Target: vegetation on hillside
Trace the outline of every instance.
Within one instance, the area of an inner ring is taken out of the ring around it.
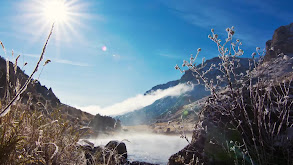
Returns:
[[[117,120],[109,116],[103,116],[99,114],[97,114],[91,121],[89,125],[89,126],[93,128],[93,132],[94,131],[98,134],[100,132],[110,132],[117,131],[121,130],[121,123],[119,119],[117,119]]]

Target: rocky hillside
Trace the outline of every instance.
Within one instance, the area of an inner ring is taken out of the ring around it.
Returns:
[[[117,123],[116,120],[110,117],[106,116],[94,116],[88,113],[75,108],[65,104],[61,103],[50,87],[49,90],[46,86],[42,85],[39,81],[33,80],[28,86],[25,92],[21,95],[20,100],[21,103],[29,106],[29,110],[34,111],[34,110],[41,111],[46,115],[56,110],[59,110],[63,117],[68,120],[78,124],[82,126],[92,126],[94,132],[96,133],[107,129],[114,129],[114,124],[117,124],[116,129],[119,129],[121,123]],[[17,79],[18,79],[20,85],[24,84],[28,77],[18,66],[16,75],[14,71],[13,63],[9,62],[9,85],[7,85],[6,70],[6,60],[0,57],[0,96],[2,104],[5,104],[8,93],[9,93],[11,99],[15,91]],[[98,126],[97,123],[101,122],[106,121],[105,123]],[[9,92],[6,90],[9,89]]]
[[[29,105],[30,110],[40,110],[47,114],[57,109],[62,113],[64,117],[71,121],[76,121],[82,125],[87,125],[94,116],[90,114],[75,108],[61,103],[59,99],[55,95],[52,89],[50,87],[49,89],[43,85],[39,81],[33,80],[28,86],[25,92],[21,95],[20,100],[23,104]],[[18,79],[20,84],[24,84],[28,77],[18,66],[17,71],[15,75],[14,70],[13,63],[9,62],[9,74],[10,72],[9,81],[9,85],[7,85],[6,70],[6,61],[1,56],[0,61],[0,97],[3,98],[7,96],[7,88],[9,89],[10,97],[11,98],[14,92],[17,79]],[[6,99],[1,101],[5,103]]]
[[[211,93],[205,89],[204,85],[195,85],[198,83],[192,72],[188,69],[179,80],[171,81],[164,84],[158,85],[147,91],[145,94],[146,95],[150,93],[159,89],[163,90],[169,88],[173,87],[181,83],[185,83],[189,82],[194,84],[194,89],[190,91],[185,93],[178,97],[167,97],[160,99],[156,101],[150,105],[132,112],[127,113],[123,115],[117,116],[116,118],[120,119],[123,125],[151,124],[155,122],[167,122],[170,120],[180,119],[180,115],[177,115],[187,109],[182,107],[195,101],[203,98],[209,95]],[[240,58],[240,65],[242,66],[234,71],[238,74],[241,73],[245,73],[248,68],[249,59],[245,58]],[[216,57],[208,60],[204,63],[205,67],[201,71],[206,71],[213,64],[217,64],[221,62],[219,58]],[[212,80],[216,81],[216,75],[223,75],[219,70],[213,70],[206,75],[209,80],[214,79]],[[193,108],[188,110],[193,111]],[[194,118],[192,115],[189,117]]]
[[[266,43],[266,51],[265,60],[268,61],[272,59],[272,58],[276,58],[280,53],[288,54],[292,54],[293,52],[293,46],[292,48],[293,42],[293,23],[290,24],[285,26],[282,26],[275,30],[275,31],[271,40],[268,40]]]

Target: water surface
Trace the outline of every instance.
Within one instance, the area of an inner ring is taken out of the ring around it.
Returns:
[[[165,135],[141,133],[132,133],[128,134],[123,134],[107,137],[101,137],[94,139],[87,139],[95,144],[95,146],[102,145],[106,145],[109,141],[113,140],[117,140],[121,141],[123,140],[126,145],[128,154],[128,159],[131,161],[142,161],[152,163],[163,164],[163,165],[167,164],[169,157],[185,147],[188,143],[186,140],[174,135],[170,136],[171,135]]]

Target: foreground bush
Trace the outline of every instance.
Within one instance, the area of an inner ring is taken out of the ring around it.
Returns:
[[[68,121],[63,121],[59,112],[57,111],[53,112],[50,116],[46,116],[39,112],[31,112],[25,107],[18,107],[18,109],[14,109],[12,112],[1,118],[0,125],[0,164],[76,164],[81,164],[84,159],[83,156],[82,151],[78,149],[76,145],[81,135],[78,128]]]
[[[280,53],[279,58],[266,63],[263,62],[259,47],[253,55],[250,64],[250,69],[246,71],[246,74],[240,73],[235,73],[235,69],[240,67],[240,57],[245,53],[240,47],[242,44],[239,40],[233,41],[234,27],[226,29],[228,35],[227,39],[223,42],[219,39],[212,28],[212,33],[209,37],[217,46],[221,63],[212,65],[209,69],[203,71],[204,64],[196,66],[195,61],[201,49],[198,49],[196,57],[191,57],[189,61],[184,61],[183,66],[193,71],[199,83],[203,83],[207,89],[211,91],[211,95],[207,100],[204,108],[201,113],[201,118],[194,132],[191,144],[181,151],[170,158],[170,164],[260,164],[293,164],[293,139],[292,135],[293,125],[292,111],[293,107],[293,93],[292,84],[293,76],[292,72],[287,75],[275,75],[274,78],[269,78],[261,73],[267,65],[277,65],[277,60],[284,60],[285,55]],[[209,79],[205,77],[208,72],[215,69],[221,71],[222,74],[218,75],[216,79]],[[175,68],[183,72],[177,64]],[[261,56],[256,60],[255,55]]]

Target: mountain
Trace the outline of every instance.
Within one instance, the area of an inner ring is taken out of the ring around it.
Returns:
[[[44,86],[37,80],[33,80],[27,87],[24,93],[21,94],[20,101],[23,104],[29,105],[29,109],[32,111],[37,110],[42,110],[45,115],[50,113],[58,109],[65,118],[71,121],[75,121],[81,125],[86,125],[92,120],[94,116],[90,114],[65,104],[61,103],[60,101],[54,93],[52,88],[48,88]],[[6,60],[1,57],[0,58],[0,98],[8,98],[6,97],[12,98],[18,85],[22,86],[29,77],[19,67],[15,68],[13,63],[9,61],[9,85],[7,85],[6,66],[7,68]],[[5,104],[7,99],[0,100]],[[20,84],[16,85],[18,81]],[[16,74],[14,73],[16,68]],[[6,90],[9,89],[9,92]]]
[[[32,80],[32,82],[28,85],[26,90],[22,93],[19,101],[24,105],[31,111],[42,111],[43,115],[48,115],[54,111],[58,109],[63,118],[80,125],[81,126],[91,126],[93,131],[96,133],[104,130],[116,129],[117,130],[120,126],[120,122],[110,117],[106,116],[102,116],[98,115],[94,116],[88,113],[62,103],[60,101],[54,93],[52,88],[48,88],[36,80]],[[6,69],[7,65],[6,60],[0,57],[0,94],[1,102],[0,106],[4,105],[8,102],[6,98],[12,98],[15,93],[15,89],[23,85],[29,76],[25,74],[23,70],[18,67],[14,68],[14,64],[11,62],[9,62],[9,83],[7,83]],[[101,121],[105,121],[105,123],[99,126],[95,123],[100,123]]]
[[[151,124],[155,122],[166,122],[170,120],[170,119],[174,119],[174,114],[180,119],[180,115],[178,116],[178,111],[182,111],[184,106],[192,103],[197,100],[201,99],[211,94],[209,90],[208,92],[202,84],[197,84],[198,82],[194,75],[192,71],[187,70],[179,80],[172,81],[162,84],[155,86],[149,90],[145,92],[145,95],[149,94],[154,91],[158,90],[162,90],[174,87],[179,84],[193,84],[193,89],[177,97],[171,96],[165,97],[156,101],[152,104],[143,108],[121,115],[115,117],[122,121],[122,125],[134,125],[147,124]],[[239,58],[239,62],[241,66],[234,71],[238,74],[241,73],[245,73],[249,68],[249,58]],[[205,66],[201,71],[207,71],[213,63],[216,65],[222,61],[217,57],[211,59],[204,62],[203,66]],[[206,74],[206,76],[209,80],[213,79],[216,82],[216,75],[223,75],[219,70],[214,69]],[[199,67],[203,64],[199,64],[198,67]]]
[[[179,84],[180,82],[180,80],[174,80],[176,81],[172,81],[165,83],[167,84],[163,84],[157,85],[151,88],[150,90],[146,91],[144,95],[150,94],[152,92],[160,89],[162,90],[169,89],[167,88],[173,87]]]

